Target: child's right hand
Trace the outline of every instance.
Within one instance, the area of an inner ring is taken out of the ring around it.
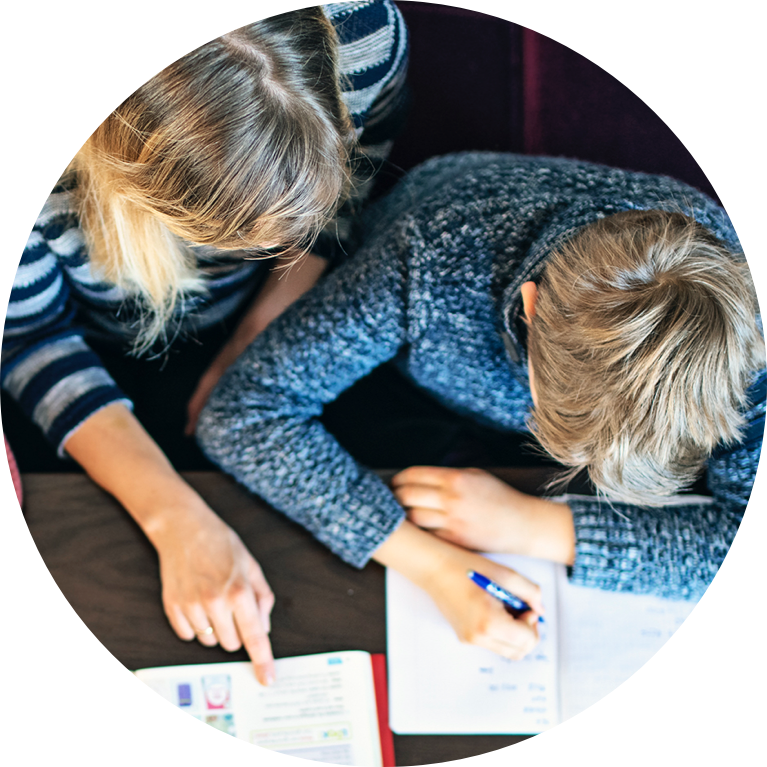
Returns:
[[[437,537],[406,520],[375,552],[374,557],[377,561],[400,572],[430,595],[455,631],[460,641],[483,647],[509,659],[518,660],[528,654],[539,641],[537,625],[539,616],[544,615],[540,587],[512,570]],[[486,576],[528,603],[533,609],[518,619],[513,618],[504,608],[501,602],[485,592],[469,579],[466,573],[470,570],[474,570]]]
[[[535,584],[514,571],[480,556],[456,547],[451,551],[427,588],[438,607],[451,624],[461,642],[472,644],[488,649],[504,657],[518,661],[532,651],[539,641],[538,620],[543,611],[540,588]],[[509,614],[499,600],[489,595],[467,577],[467,570],[475,570],[489,578],[529,604],[533,610],[516,619]]]

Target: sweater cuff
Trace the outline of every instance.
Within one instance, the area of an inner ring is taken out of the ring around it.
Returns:
[[[636,581],[637,570],[641,568],[640,551],[632,521],[614,509],[607,500],[590,497],[579,498],[570,496],[565,499],[572,512],[575,531],[575,560],[570,572],[570,581],[576,585],[615,591],[632,591]]]
[[[55,446],[60,457],[65,457],[63,443],[89,417],[109,404],[120,402],[132,409],[132,404],[119,388],[94,353],[78,334],[63,334],[30,348],[3,367],[3,387],[19,404],[22,409],[41,429],[48,440]]]
[[[61,458],[69,458],[64,445],[72,435],[92,416],[110,404],[122,404],[132,411],[133,407],[132,401],[124,397],[116,386],[112,390],[106,389],[91,393],[90,397],[80,403],[80,407],[74,408],[66,414],[66,421],[61,424],[55,424],[56,429],[47,435],[52,442],[57,446],[57,455]],[[57,438],[61,431],[60,427],[70,426],[70,428]]]
[[[405,518],[405,512],[386,485],[374,474],[363,471],[352,492],[346,492],[329,504],[316,499],[317,504],[323,508],[320,518],[315,520],[316,525],[308,524],[316,538],[347,563],[358,568],[364,567],[376,551],[401,524]]]
[[[667,599],[698,600],[712,580],[727,551],[737,528],[733,525],[722,530],[722,520],[711,498],[698,496],[679,496],[662,507],[638,507],[601,498],[569,496],[566,500],[572,512],[576,538],[574,566],[568,576],[574,585],[641,594],[653,594]]]

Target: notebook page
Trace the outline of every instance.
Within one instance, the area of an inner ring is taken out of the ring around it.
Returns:
[[[205,664],[142,669],[135,675],[168,700],[202,721],[234,736],[264,748],[314,761],[362,767],[382,767],[370,655],[362,652],[342,652],[281,659],[276,660],[276,682],[268,688],[258,685],[249,662]]]
[[[664,600],[650,596],[610,592],[576,586],[569,583],[563,566],[558,572],[560,652],[560,690],[563,721],[579,713],[615,689],[644,665],[672,635],[693,609],[695,603]]]
[[[394,732],[402,734],[524,734],[540,732],[558,723],[557,670],[557,620],[555,598],[555,571],[552,563],[505,555],[491,557],[496,561],[511,567],[541,585],[547,620],[539,626],[542,640],[532,654],[521,661],[509,661],[489,651],[460,643],[451,627],[428,595],[395,571],[387,570],[386,581],[387,616],[387,651],[389,666],[390,724]]]

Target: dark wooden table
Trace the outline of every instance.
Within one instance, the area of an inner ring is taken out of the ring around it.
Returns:
[[[178,664],[247,660],[245,652],[232,653],[178,640],[162,612],[156,553],[135,523],[117,503],[82,474],[24,474],[25,517],[41,555],[58,586],[83,621],[110,652],[129,669]],[[384,569],[373,562],[361,571],[343,563],[297,525],[271,509],[228,478],[215,472],[186,473],[184,477],[237,532],[259,561],[276,596],[271,637],[275,657],[281,657],[355,649],[378,653],[386,651]],[[420,765],[463,758],[491,751],[523,740],[525,736],[394,736],[397,765]],[[496,473],[529,493],[539,489],[549,474],[547,469],[509,469]]]

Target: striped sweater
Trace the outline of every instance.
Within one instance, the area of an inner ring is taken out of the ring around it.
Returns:
[[[679,207],[735,249],[740,246],[725,212],[701,193],[675,180],[560,159],[474,153],[436,158],[421,165],[369,214],[370,228],[358,253],[286,312],[255,341],[221,379],[200,418],[197,436],[206,454],[240,482],[294,519],[350,564],[361,566],[404,519],[404,512],[389,489],[372,472],[356,463],[317,419],[324,405],[380,364],[394,359],[406,376],[448,408],[505,432],[525,432],[531,406],[519,286],[540,274],[557,243],[598,218],[623,210]],[[583,497],[570,499],[576,531],[576,560],[570,576],[575,583],[619,591],[650,592],[669,597],[696,599],[711,581],[737,530],[753,484],[764,431],[767,376],[762,369],[754,379],[742,442],[721,447],[708,459],[707,478],[712,497],[680,496],[673,507],[647,508]]]
[[[120,402],[131,406],[89,347],[86,338],[94,334],[128,347],[136,335],[141,305],[124,290],[100,279],[91,267],[75,210],[74,189],[59,185],[49,196],[29,237],[14,282],[7,313],[3,341],[0,383],[64,456],[63,443],[91,415],[110,403]],[[376,168],[387,156],[404,107],[407,58],[407,31],[400,13],[390,0],[360,0],[323,6],[338,35],[342,96],[351,113],[359,141],[358,150],[368,159],[367,167]],[[231,253],[219,254],[212,248],[197,248],[198,263],[205,280],[205,293],[184,296],[167,331],[167,338],[192,334],[216,323],[238,310],[263,280],[268,267],[262,262],[233,259]],[[331,260],[339,260],[349,248],[350,222],[356,206],[349,204],[318,241],[314,252]],[[364,183],[357,188],[356,208],[368,191]]]

